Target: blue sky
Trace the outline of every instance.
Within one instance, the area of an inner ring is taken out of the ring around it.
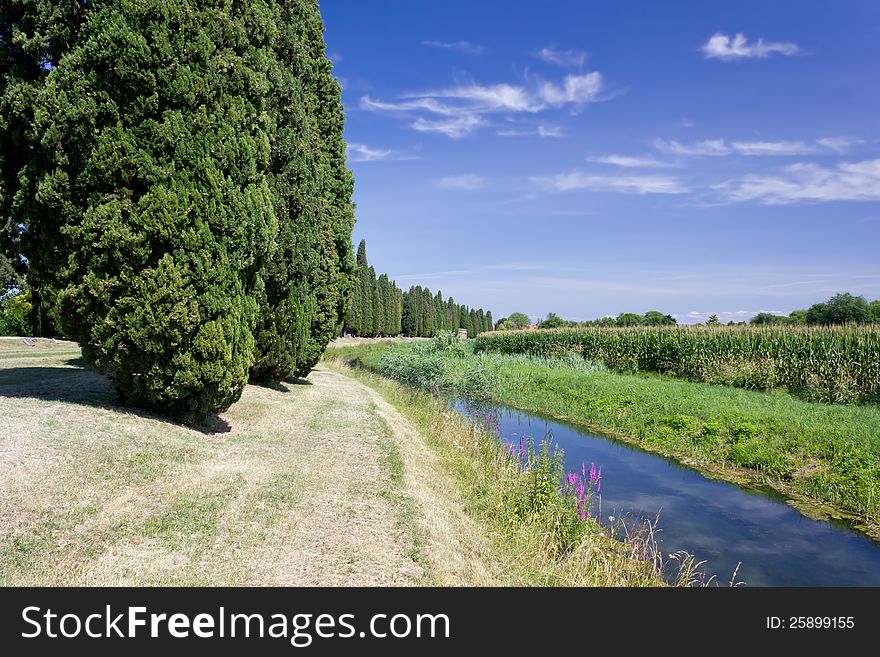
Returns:
[[[521,310],[534,318],[552,312],[577,320],[655,309],[674,314],[681,322],[703,321],[712,312],[725,321],[746,319],[757,311],[789,312],[846,291],[880,299],[880,3],[873,0],[725,2],[685,1],[487,1],[323,0],[327,47],[343,89],[350,166],[355,174],[356,240],[367,239],[369,261],[404,287],[420,283],[470,305],[491,308],[497,317]]]

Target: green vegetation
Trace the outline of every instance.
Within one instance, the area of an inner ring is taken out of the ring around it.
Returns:
[[[268,85],[265,106],[269,124],[265,127],[269,142],[267,179],[277,222],[273,250],[254,288],[260,305],[255,333],[255,361],[251,369],[251,378],[264,381],[282,381],[294,376],[305,376],[319,359],[328,342],[337,335],[354,268],[350,237],[354,225],[353,178],[346,165],[340,85],[332,75],[332,65],[325,55],[322,22],[314,0],[288,0],[269,3],[274,12],[259,19],[274,32],[271,44],[271,68],[265,81]]]
[[[532,450],[529,468],[521,468],[486,429],[471,426],[431,396],[364,373],[357,377],[371,387],[321,367],[311,378],[311,385],[247,386],[240,401],[225,413],[209,439],[201,432],[114,404],[116,394],[105,378],[79,364],[80,351],[74,343],[39,339],[33,348],[16,339],[0,339],[0,381],[6,474],[0,482],[0,586],[129,585],[347,586],[384,585],[659,585],[660,560],[650,535],[633,536],[627,543],[613,541],[593,522],[578,519],[576,491],[558,488],[558,458],[540,449]],[[333,444],[333,467],[327,467],[327,445]],[[382,397],[407,414],[409,422]]]
[[[880,324],[880,300],[868,302],[863,296],[858,296],[848,293],[838,293],[826,302],[815,304],[808,309],[794,310],[787,316],[763,312],[756,314],[748,323],[758,325],[807,325]],[[652,309],[643,315],[630,312],[621,313],[617,317],[605,316],[598,319],[579,322],[564,319],[554,313],[549,313],[546,319],[538,321],[537,328],[569,328],[593,326],[610,327],[649,326],[670,326],[678,324],[673,316]],[[510,318],[503,318],[495,325],[495,330],[513,330],[526,328],[530,324],[528,317],[521,313],[513,313]],[[716,313],[708,316],[707,325],[720,326],[721,322]],[[741,325],[745,322],[731,322],[727,325]],[[518,321],[509,321],[517,315]]]
[[[579,497],[575,487],[559,484],[567,480],[561,465],[561,453],[550,451],[548,444],[529,445],[523,455],[497,439],[489,417],[485,423],[474,426],[448,408],[443,401],[414,388],[402,386],[359,368],[345,371],[377,391],[419,429],[438,459],[436,477],[450,474],[457,494],[462,496],[469,516],[489,529],[490,545],[483,548],[502,572],[504,581],[511,585],[620,586],[660,585],[667,566],[674,561],[675,585],[697,585],[696,565],[691,557],[682,553],[667,557],[659,552],[650,528],[629,528],[630,533],[626,540],[615,540],[583,511],[589,504],[589,495]],[[356,348],[329,349],[324,358],[334,368],[344,367],[344,357],[359,353],[369,358],[396,351],[385,346],[370,345]]]
[[[497,332],[477,337],[475,351],[508,354],[523,354],[554,357],[574,353],[620,372],[653,372],[691,380],[758,390],[782,389],[808,400],[837,403],[867,403],[880,401],[880,327],[673,327],[635,327],[616,329],[591,327],[543,331]]]
[[[0,64],[0,204],[2,267],[24,275],[31,297],[33,334],[43,335],[54,312],[63,334],[81,344],[85,361],[111,377],[114,386],[131,402],[187,421],[196,421],[237,401],[249,376],[277,381],[309,370],[338,329],[354,264],[350,244],[353,221],[351,176],[345,165],[340,90],[325,56],[321,21],[315,0],[263,0],[248,3],[178,2],[60,3],[41,1],[5,3],[0,13],[0,42],[6,54]]]
[[[750,322],[751,324],[766,325],[832,325],[855,324],[880,324],[880,300],[876,300],[869,303],[863,296],[858,296],[847,293],[839,293],[825,302],[812,305],[809,309],[792,311],[788,316],[775,315],[767,312],[758,313]]]
[[[876,533],[880,517],[880,406],[829,405],[802,401],[780,392],[764,393],[642,375],[625,375],[608,371],[577,356],[560,358],[438,349],[436,345],[382,346],[331,351],[349,363],[415,384],[479,395],[529,411],[539,412],[615,436],[728,479],[755,478],[788,494],[799,494],[859,517],[869,532]]]
[[[596,320],[580,322],[565,320],[555,313],[550,312],[545,319],[539,320],[536,326],[540,329],[560,328],[565,327],[572,328],[580,326],[600,326],[609,327],[616,326],[620,327],[627,326],[661,326],[676,325],[677,321],[671,315],[667,315],[655,310],[647,312],[643,315],[628,312],[619,314],[616,318],[606,316]],[[494,329],[499,331],[523,329],[530,325],[529,318],[522,313],[513,313],[510,317],[501,319]]]
[[[531,325],[529,317],[523,313],[515,312],[508,317],[499,319],[495,330],[512,330],[523,329]]]
[[[16,294],[8,294],[0,299],[0,336],[21,336],[30,334],[32,305],[29,291]]]
[[[401,291],[384,273],[377,278],[374,268],[367,263],[366,242],[362,239],[357,250],[357,273],[354,287],[347,301],[343,325],[343,334],[352,334],[362,337],[395,336],[400,334],[413,337],[431,337],[444,330],[466,329],[470,338],[492,329],[492,314],[481,309],[470,309],[465,305],[456,304],[452,297],[445,301],[440,290],[434,296],[429,289],[414,285],[407,291]]]

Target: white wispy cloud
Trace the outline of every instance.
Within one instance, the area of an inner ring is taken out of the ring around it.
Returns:
[[[795,44],[788,42],[765,42],[761,37],[755,42],[750,43],[744,34],[739,33],[732,37],[719,32],[711,36],[701,49],[706,58],[714,58],[728,61],[749,58],[766,58],[773,54],[778,54],[789,56],[797,54],[801,49]]]
[[[348,159],[353,162],[362,162],[375,161],[387,159],[392,155],[391,149],[380,149],[372,148],[364,144],[356,143],[349,143],[347,146]]]
[[[557,126],[555,126],[540,124],[537,131],[539,136],[543,138],[560,138],[564,136],[562,129]]]
[[[434,132],[446,135],[447,137],[455,139],[461,138],[470,134],[484,123],[479,116],[471,114],[467,114],[457,118],[437,120],[426,119],[422,117],[418,117],[411,125],[412,129],[422,132]]]
[[[588,56],[586,52],[578,50],[566,50],[560,49],[553,45],[550,45],[532,53],[533,56],[546,62],[552,64],[565,68],[581,67],[585,63]]]
[[[705,140],[688,144],[673,140],[656,139],[653,146],[658,150],[675,155],[688,156],[722,156],[730,154],[731,150],[726,144],[723,139],[715,139]]]
[[[479,55],[485,53],[487,49],[483,46],[463,40],[455,41],[423,40],[422,45],[433,48],[453,51],[469,55]]]
[[[536,112],[544,107],[539,101],[523,87],[502,83],[486,86],[475,84],[463,85],[435,91],[424,92],[415,96],[429,99],[438,98],[465,101],[467,105],[464,110],[483,113],[500,111],[523,112]]]
[[[751,142],[734,142],[730,145],[737,152],[744,155],[756,155],[787,156],[807,154],[816,150],[802,141],[777,141],[773,142],[763,141],[753,141]]]
[[[526,128],[520,127],[514,127],[502,128],[496,131],[496,135],[502,137],[526,137],[559,138],[563,137],[564,133],[561,127],[549,125],[541,124],[536,128],[530,127]]]
[[[470,191],[480,189],[486,186],[488,182],[486,178],[482,176],[474,174],[463,174],[461,175],[454,175],[446,176],[437,181],[437,186],[444,189]]]
[[[864,143],[864,140],[851,137],[828,137],[815,140],[822,147],[840,154],[844,153],[850,150],[851,147]]]
[[[674,166],[673,164],[661,161],[649,156],[630,156],[611,154],[611,155],[591,157],[589,160],[595,162],[612,165],[625,168],[666,168]]]
[[[801,141],[736,141],[728,143],[722,138],[685,143],[674,140],[655,139],[654,144],[656,149],[669,154],[692,157],[715,156],[724,156],[734,154],[753,156],[791,156],[808,154],[816,151],[816,147]]]
[[[880,201],[880,159],[855,162],[841,162],[836,167],[828,168],[812,163],[798,163],[787,167],[778,175],[759,175],[751,174],[716,187],[731,201],[754,201],[769,205],[787,204],[801,202],[854,201]]]
[[[462,112],[461,108],[444,104],[439,102],[432,98],[421,98],[405,100],[400,102],[389,102],[374,100],[366,95],[360,98],[360,105],[363,109],[374,111],[405,112],[423,110],[432,113],[447,116],[451,116],[460,115]]]
[[[676,178],[667,176],[647,175],[632,175],[624,176],[600,175],[582,171],[573,171],[556,175],[532,177],[531,181],[540,187],[550,191],[563,192],[578,190],[610,191],[639,194],[681,194],[689,192],[689,188]]]
[[[593,72],[581,75],[566,75],[561,85],[545,82],[539,87],[539,98],[547,104],[557,107],[568,104],[580,106],[597,101],[602,90],[602,75],[598,72]]]
[[[546,110],[567,107],[577,111],[588,104],[602,100],[603,83],[601,74],[597,72],[576,75],[567,75],[558,83],[548,82],[540,79],[530,80],[528,86],[503,83],[484,85],[473,82],[442,89],[405,94],[392,101],[377,100],[365,95],[360,100],[360,107],[369,111],[397,113],[417,119],[410,125],[415,130],[439,132],[457,139],[488,123],[484,117],[493,114],[535,114]],[[562,135],[557,128],[546,125],[537,129],[539,136],[550,137]],[[508,128],[498,131],[503,136],[513,136],[518,128]],[[436,116],[446,119],[437,121]]]

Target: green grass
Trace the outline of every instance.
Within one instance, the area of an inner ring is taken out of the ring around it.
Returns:
[[[571,361],[490,354],[442,356],[444,365],[436,387],[479,394],[527,411],[538,412],[620,438],[729,480],[756,479],[785,493],[801,495],[857,517],[867,532],[876,534],[880,515],[880,406],[832,405],[803,401],[781,391],[761,392],[671,379],[656,375],[626,375],[607,371],[590,364],[577,365]],[[397,357],[382,359],[385,349],[341,350],[339,357],[368,369],[388,375],[405,368],[407,358],[415,363],[424,358],[425,347],[395,347]]]
[[[584,586],[652,586],[661,584],[662,559],[645,544],[648,536],[635,532],[628,543],[613,539],[596,522],[578,522],[573,498],[559,489],[561,461],[536,450],[531,467],[523,472],[518,462],[507,458],[501,445],[494,437],[471,425],[434,396],[357,368],[347,372],[379,393],[416,427],[425,438],[428,446],[437,456],[442,469],[453,476],[456,492],[466,502],[468,515],[489,531],[491,560],[502,570],[503,581],[510,585],[543,586],[565,585]],[[325,356],[325,362],[341,370],[354,355],[366,356],[374,363],[387,346],[372,345],[364,348],[330,349]],[[691,569],[684,568],[679,584],[693,583]],[[632,558],[633,554],[650,554],[652,559]]]
[[[534,331],[502,331],[482,334],[475,341],[475,351],[510,355],[519,354],[556,357],[572,353],[603,364],[621,373],[656,372],[689,380],[759,390],[785,390],[805,400],[832,403],[872,403],[880,401],[880,326],[746,326],[724,327],[689,326],[683,327],[576,328]]]

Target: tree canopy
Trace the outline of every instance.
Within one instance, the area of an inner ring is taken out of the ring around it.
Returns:
[[[337,330],[353,266],[350,241],[353,217],[350,174],[345,166],[340,93],[324,51],[321,20],[314,0],[262,0],[234,3],[212,1],[66,2],[6,2],[0,10],[0,41],[5,53],[0,90],[0,208],[5,226],[1,246],[7,263],[26,274],[38,333],[45,323],[39,315],[45,306],[57,312],[63,333],[81,344],[85,361],[104,372],[129,401],[190,421],[227,407],[238,398],[249,376],[277,380],[308,371]]]

